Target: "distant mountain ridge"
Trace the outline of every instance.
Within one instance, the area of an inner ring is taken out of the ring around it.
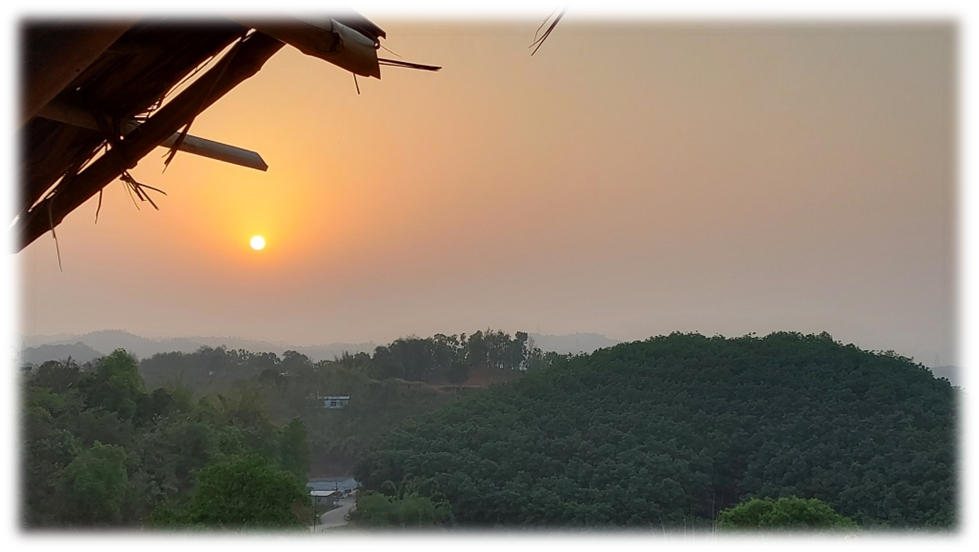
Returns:
[[[192,353],[204,346],[213,347],[224,346],[231,350],[242,349],[252,352],[272,352],[280,355],[288,350],[294,350],[305,355],[314,361],[329,360],[344,353],[372,352],[377,345],[373,343],[346,343],[340,342],[311,346],[293,346],[288,344],[234,337],[182,337],[159,339],[150,339],[121,330],[102,330],[82,335],[37,336],[25,337],[22,342],[26,345],[21,357],[24,361],[36,364],[49,360],[64,360],[68,356],[66,347],[80,344],[97,353],[96,357],[105,355],[118,348],[124,349],[143,359],[160,353],[173,352]],[[91,359],[82,360],[76,354],[71,354],[72,359],[84,362]]]
[[[534,340],[535,345],[543,351],[551,351],[561,354],[569,354],[590,353],[601,348],[613,346],[622,342],[596,333],[578,333],[566,335],[551,335],[530,333],[529,337]]]
[[[160,339],[145,338],[122,330],[101,330],[82,335],[62,334],[47,336],[24,336],[21,341],[25,345],[19,361],[37,365],[49,360],[64,360],[69,357],[81,364],[105,355],[118,348],[123,348],[142,359],[161,353],[170,352],[192,353],[204,346],[213,347],[224,346],[229,349],[242,349],[252,352],[273,352],[279,355],[290,349],[305,355],[313,361],[330,360],[347,352],[353,354],[360,352],[372,353],[377,346],[374,342],[353,343],[339,342],[310,346],[294,346],[279,342],[272,342],[234,337],[180,337]],[[564,335],[553,335],[529,333],[529,336],[542,351],[552,351],[561,354],[589,354],[600,348],[610,347],[623,342],[595,333],[580,333]],[[960,366],[944,365],[930,368],[936,377],[944,377],[954,385],[962,387]]]
[[[70,344],[44,344],[34,348],[25,348],[21,355],[21,362],[35,365],[39,365],[50,360],[56,360],[61,361],[71,359],[80,365],[106,355],[81,342],[77,342]]]
[[[947,378],[951,384],[962,387],[961,376],[961,367],[950,365],[941,365],[943,366],[931,367],[930,368],[936,378]]]
[[[22,338],[25,346],[21,359],[32,364],[39,364],[49,360],[65,360],[68,356],[81,363],[103,356],[120,347],[143,359],[160,353],[171,352],[193,353],[203,346],[213,347],[224,346],[229,349],[242,349],[252,352],[272,352],[279,355],[288,350],[294,350],[305,355],[313,361],[330,360],[347,352],[353,354],[360,352],[372,353],[378,344],[371,342],[354,343],[340,342],[309,346],[296,346],[281,342],[273,342],[234,337],[205,337],[199,336],[158,339],[145,338],[123,330],[102,330],[80,335],[61,334],[54,336],[29,336]],[[621,342],[595,333],[579,333],[567,335],[551,335],[530,333],[529,336],[541,350],[567,354],[590,353],[597,349],[615,345]]]

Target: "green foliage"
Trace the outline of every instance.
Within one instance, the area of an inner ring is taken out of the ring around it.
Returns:
[[[24,421],[24,434],[31,437],[25,441],[22,450],[24,457],[24,476],[21,483],[24,497],[24,522],[31,526],[58,525],[59,515],[63,510],[62,494],[58,489],[58,482],[65,467],[72,462],[81,451],[81,447],[70,431],[57,427],[57,422],[50,412],[37,404],[27,406]]]
[[[61,491],[65,500],[64,511],[66,521],[81,525],[105,525],[117,523],[121,520],[121,508],[125,499],[126,486],[128,481],[126,465],[127,455],[122,447],[97,443],[80,454],[66,466],[61,475]]]
[[[753,498],[736,506],[722,511],[717,517],[717,527],[725,529],[746,530],[852,530],[858,527],[852,519],[839,514],[829,505],[819,499],[804,499],[796,497],[783,497],[776,500],[768,498]]]
[[[232,457],[207,466],[200,472],[198,489],[186,509],[167,520],[171,525],[231,529],[259,529],[306,528],[306,522],[299,517],[303,507],[309,507],[309,498],[303,480],[260,457],[255,455],[246,457]]]
[[[124,419],[114,412],[106,410],[98,405],[92,405],[71,416],[64,417],[60,420],[84,446],[91,446],[96,442],[100,442],[125,447],[130,446],[135,436],[135,429],[130,420]]]
[[[71,361],[62,362],[54,361],[47,361],[32,371],[29,377],[34,384],[41,388],[49,389],[55,393],[62,394],[68,392],[69,389],[77,387],[80,377],[80,373],[77,364]]]
[[[432,500],[415,492],[409,492],[397,497],[392,497],[377,493],[369,493],[357,499],[357,508],[350,513],[351,520],[362,528],[381,544],[435,544],[444,542],[445,538],[444,524],[451,518],[451,508],[445,502]]]
[[[141,395],[137,405],[135,423],[141,426],[150,425],[156,420],[174,410],[178,405],[168,389],[158,388],[153,390],[151,394],[147,395]]]
[[[297,419],[280,430],[270,419],[264,397],[256,391],[231,393],[226,397],[206,397],[195,403],[188,388],[172,385],[145,393],[132,356],[120,351],[98,361],[90,372],[82,372],[75,363],[50,363],[29,372],[24,379],[23,441],[23,522],[29,527],[139,527],[153,520],[158,525],[207,526],[206,516],[191,522],[181,516],[197,492],[202,470],[237,456],[260,456],[272,474],[290,476],[284,489],[306,494],[302,487],[307,459],[304,425]]]
[[[367,369],[368,376],[377,379],[389,379],[396,378],[411,381],[423,381],[433,383],[461,383],[466,381],[472,372],[501,371],[509,372],[525,370],[532,355],[542,355],[539,349],[528,348],[528,334],[517,331],[515,339],[505,332],[488,329],[478,331],[468,336],[464,334],[447,336],[441,333],[429,338],[408,337],[398,339],[386,346],[377,347]]]
[[[564,358],[536,348],[525,332],[516,332],[514,338],[504,332],[487,329],[468,336],[437,334],[431,338],[406,337],[376,348],[373,353],[344,354],[332,361],[313,362],[299,352],[287,351],[281,355],[204,347],[193,353],[167,353],[155,355],[142,361],[139,369],[150,386],[179,384],[192,389],[197,397],[207,394],[213,398],[208,406],[220,419],[220,412],[229,408],[219,401],[237,400],[248,394],[259,395],[267,411],[260,414],[277,424],[285,424],[298,417],[310,430],[307,440],[313,472],[347,473],[354,462],[375,445],[390,429],[419,414],[427,412],[465,392],[462,387],[448,388],[474,379],[478,385],[515,379],[526,371],[540,369]],[[272,443],[255,424],[234,422],[241,430],[222,437],[223,446],[257,446],[261,443]],[[325,411],[315,397],[325,395],[349,395],[354,397],[345,409]],[[264,455],[271,458],[277,454],[267,446]]]
[[[147,384],[152,387],[180,384],[192,389],[197,397],[229,390],[235,383],[260,375],[263,371],[270,370],[274,375],[283,370],[280,366],[285,360],[272,353],[252,353],[241,350],[228,350],[224,347],[213,348],[205,346],[190,354],[177,352],[163,353],[151,356],[140,363],[140,371]],[[293,357],[287,361],[294,364],[297,359]]]
[[[123,349],[118,349],[99,361],[94,372],[89,372],[82,375],[78,384],[88,407],[96,406],[117,414],[122,420],[131,420],[135,416],[139,399],[143,389],[143,381],[139,375],[137,359]]]
[[[300,527],[309,519],[302,481],[312,457],[316,469],[345,470],[361,458],[354,475],[373,493],[363,493],[355,520],[367,526],[456,523],[467,526],[710,527],[718,512],[755,496],[811,496],[864,527],[951,527],[955,525],[955,393],[946,380],[936,380],[927,369],[895,354],[868,352],[834,342],[830,336],[785,333],[733,339],[679,333],[572,357],[540,352],[521,331],[514,337],[489,330],[469,335],[398,339],[384,350],[315,363],[293,350],[278,356],[205,348],[193,354],[156,355],[139,366],[155,382],[146,393],[132,357],[119,350],[84,372],[71,363],[51,363],[32,370],[24,377],[24,518],[28,526],[85,525],[199,527]],[[220,496],[217,482],[260,467],[273,477],[254,489]],[[440,382],[513,373],[521,379],[477,393]],[[385,496],[386,481],[424,480],[439,491],[437,499],[410,487]],[[352,396],[347,408],[327,411],[315,397],[338,394]],[[257,514],[234,496],[265,497]],[[379,369],[420,381],[391,377],[372,379]],[[236,518],[222,517],[218,510],[237,511]],[[75,491],[91,488],[85,500]]]
[[[709,528],[717,513],[751,496],[806,496],[820,499],[860,524],[896,527],[954,526],[955,396],[947,381],[935,379],[926,368],[894,355],[872,353],[834,342],[830,336],[775,333],[763,338],[750,336],[734,339],[679,333],[600,350],[590,355],[567,358],[514,382],[462,397],[395,430],[355,468],[354,475],[367,489],[380,490],[384,482],[418,478],[434,481],[451,505],[456,522],[465,525],[521,525],[677,527],[700,524]]]
[[[281,461],[283,468],[293,473],[300,478],[305,478],[309,470],[309,449],[307,443],[307,434],[305,426],[300,419],[294,418],[280,433]]]

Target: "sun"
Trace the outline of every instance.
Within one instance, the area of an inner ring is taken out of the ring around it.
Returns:
[[[255,251],[264,249],[266,242],[262,236],[256,235],[251,238],[250,243],[251,246]]]

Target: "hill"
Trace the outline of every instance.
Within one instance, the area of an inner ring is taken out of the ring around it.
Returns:
[[[300,353],[289,352],[281,358],[273,353],[251,353],[246,351],[204,347],[192,353],[173,352],[154,355],[139,362],[139,374],[148,389],[182,389],[193,401],[205,397],[249,396],[261,403],[273,422],[284,425],[297,418],[303,421],[308,431],[310,475],[316,477],[347,475],[353,462],[378,441],[386,431],[414,415],[429,411],[460,394],[471,390],[452,386],[442,388],[391,378],[380,381],[370,378],[365,365],[370,363],[370,357],[363,354],[355,358],[348,355],[339,361],[334,360],[314,362]],[[326,409],[320,396],[345,395],[351,398],[343,409]]]
[[[953,365],[943,365],[930,368],[936,378],[945,378],[953,385],[962,387],[961,374],[961,368]]]
[[[47,361],[63,361],[69,358],[79,364],[83,364],[104,356],[103,353],[81,342],[77,342],[70,344],[46,345],[25,348],[21,353],[20,362],[35,365],[39,365]]]
[[[794,496],[819,499],[866,527],[952,527],[955,522],[955,392],[947,380],[936,379],[926,367],[894,354],[869,352],[835,342],[828,334],[775,333],[763,338],[749,336],[733,339],[679,333],[621,345],[566,360],[508,383],[456,400],[397,429],[357,466],[355,475],[368,489],[386,493],[390,482],[419,485],[449,500],[457,524],[474,526],[624,526],[654,528],[709,526],[719,511],[749,498]]]

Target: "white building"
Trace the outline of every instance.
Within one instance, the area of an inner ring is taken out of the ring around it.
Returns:
[[[325,396],[320,398],[323,402],[323,408],[332,409],[340,409],[346,406],[350,399],[350,395],[339,395],[335,396]]]
[[[342,492],[338,490],[310,490],[309,493],[315,507],[330,505],[328,506],[336,507],[338,502],[342,497]]]

